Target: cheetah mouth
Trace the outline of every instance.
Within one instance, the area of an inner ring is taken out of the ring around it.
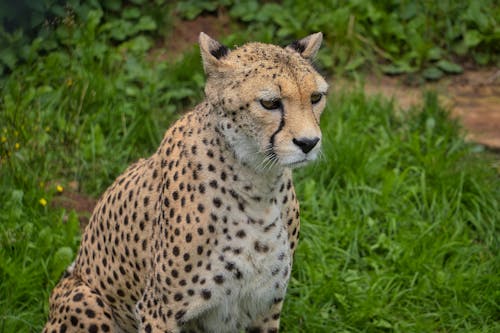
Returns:
[[[283,166],[290,168],[298,168],[306,165],[310,163],[312,161],[308,159],[304,159],[299,161],[287,163]]]

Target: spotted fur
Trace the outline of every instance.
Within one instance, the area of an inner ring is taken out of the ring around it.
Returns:
[[[318,155],[321,143],[319,119],[325,104],[326,83],[310,64],[321,43],[322,33],[310,35],[286,48],[258,43],[250,43],[231,50],[201,32],[200,47],[207,79],[205,101],[175,123],[166,133],[157,151],[150,157],[139,161],[127,169],[102,196],[83,235],[78,257],[54,290],[50,300],[50,314],[44,332],[214,332],[278,332],[282,305],[291,271],[293,256],[299,233],[299,207],[292,182],[291,169],[314,160]]]

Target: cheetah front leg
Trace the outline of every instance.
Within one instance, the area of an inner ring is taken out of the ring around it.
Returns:
[[[279,330],[280,317],[281,311],[283,304],[283,299],[277,299],[271,307],[270,311],[260,318],[259,318],[245,331],[248,333],[277,333]]]
[[[106,332],[117,333],[122,332],[113,318],[112,311],[100,295],[82,282],[79,278],[69,275],[61,280],[52,292],[50,299],[50,308],[49,319],[44,328],[42,333],[61,332],[87,332],[91,333],[102,332]]]

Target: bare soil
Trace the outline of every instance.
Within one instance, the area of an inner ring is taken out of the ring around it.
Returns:
[[[365,92],[370,95],[380,94],[393,99],[401,109],[407,109],[413,105],[421,104],[423,93],[427,90],[433,90],[437,92],[442,104],[451,111],[452,116],[458,118],[466,131],[466,139],[483,145],[495,151],[500,151],[500,69],[491,67],[472,70],[466,70],[463,74],[449,77],[438,82],[426,84],[418,87],[411,87],[401,83],[401,79],[392,77],[379,77],[371,76],[367,78],[365,85]]]

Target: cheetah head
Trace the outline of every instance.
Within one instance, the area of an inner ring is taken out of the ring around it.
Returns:
[[[322,39],[322,33],[316,33],[295,42],[284,48],[274,45],[258,43],[249,43],[235,49],[231,50],[202,32],[199,38],[204,69],[207,76],[205,91],[207,99],[216,114],[219,128],[224,135],[240,161],[261,170],[298,167],[316,159],[321,147],[320,115],[325,107],[325,98],[328,86],[322,76],[310,65],[320,46]]]

